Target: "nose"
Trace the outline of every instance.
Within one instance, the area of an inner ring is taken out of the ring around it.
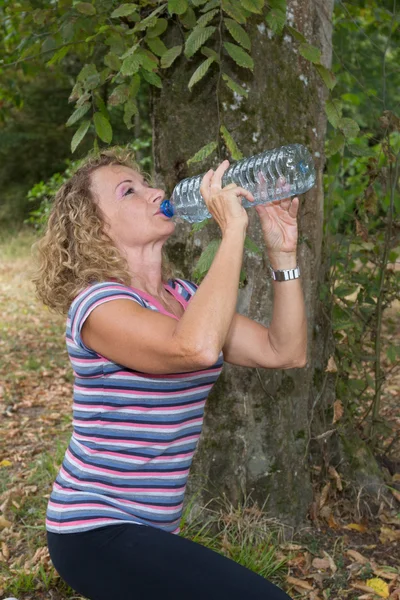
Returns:
[[[160,189],[154,189],[151,198],[151,203],[160,206],[165,197],[165,191]]]

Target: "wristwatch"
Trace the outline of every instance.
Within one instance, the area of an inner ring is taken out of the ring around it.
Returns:
[[[270,266],[271,277],[276,281],[286,281],[296,279],[300,277],[300,271],[299,266],[295,266],[297,267],[293,269],[283,270],[275,270],[271,267]]]

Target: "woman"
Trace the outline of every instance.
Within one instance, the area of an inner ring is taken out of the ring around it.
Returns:
[[[222,233],[222,241],[211,268],[199,287],[188,280],[172,278],[161,248],[175,230],[175,223],[159,211],[165,192],[150,186],[128,152],[112,149],[86,161],[56,195],[44,237],[38,244],[40,263],[34,280],[38,297],[52,309],[67,314],[66,343],[74,373],[73,432],[48,503],[46,525],[49,552],[57,572],[77,592],[93,600],[151,599],[161,597],[177,600],[215,599],[282,600],[289,597],[262,577],[218,553],[178,535],[188,474],[201,430],[205,401],[221,372],[224,361],[253,368],[287,368],[305,365],[306,358],[306,320],[301,286],[298,279],[274,283],[275,301],[273,318],[269,329],[235,312],[248,215],[241,204],[241,196],[253,201],[251,193],[233,184],[221,189],[221,178],[229,164],[227,160],[203,177],[201,192]],[[291,270],[297,266],[296,254],[298,198],[272,206],[256,206],[273,270]]]

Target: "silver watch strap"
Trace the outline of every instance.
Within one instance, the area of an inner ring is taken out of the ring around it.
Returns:
[[[286,281],[296,279],[300,277],[300,271],[299,266],[295,266],[297,267],[293,269],[283,270],[275,270],[270,267],[270,270],[272,278],[276,281]]]

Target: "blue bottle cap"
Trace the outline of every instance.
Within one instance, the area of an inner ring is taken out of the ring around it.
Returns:
[[[166,199],[161,203],[160,207],[160,211],[166,216],[170,218],[172,218],[175,212],[173,205],[170,201],[171,200]]]

